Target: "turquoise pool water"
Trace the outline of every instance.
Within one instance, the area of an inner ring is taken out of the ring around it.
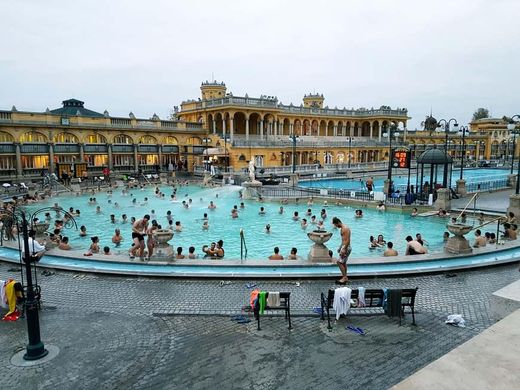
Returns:
[[[181,221],[184,231],[175,234],[170,243],[175,247],[182,246],[186,255],[189,246],[194,246],[200,256],[202,246],[213,241],[223,240],[227,259],[240,259],[240,230],[243,228],[250,258],[259,259],[266,258],[272,253],[274,246],[278,246],[285,257],[292,247],[297,247],[299,256],[306,257],[312,243],[305,234],[316,225],[311,225],[305,230],[300,227],[300,223],[292,220],[293,211],[298,211],[300,216],[310,219],[305,213],[309,207],[318,218],[324,204],[316,204],[308,207],[306,203],[285,205],[283,214],[278,213],[280,205],[273,203],[259,203],[255,201],[243,201],[246,207],[239,210],[239,218],[231,219],[230,212],[234,204],[240,206],[239,192],[242,187],[234,186],[222,187],[209,189],[192,186],[178,187],[177,193],[178,201],[171,202],[172,187],[162,186],[161,191],[165,193],[165,199],[155,198],[153,186],[143,190],[133,190],[126,196],[122,196],[121,189],[116,189],[111,197],[105,192],[75,196],[59,196],[45,202],[28,206],[30,210],[52,205],[56,202],[65,209],[72,207],[81,211],[81,215],[77,220],[78,227],[85,224],[88,233],[88,237],[79,237],[79,232],[71,229],[66,229],[63,234],[68,236],[74,249],[87,249],[90,244],[90,237],[95,235],[100,237],[100,247],[107,245],[117,252],[126,253],[131,243],[131,224],[121,222],[121,214],[138,218],[155,210],[156,220],[164,227],[168,226],[166,215],[167,210],[172,211],[174,221]],[[327,245],[334,250],[339,246],[340,238],[337,230],[333,229],[331,221],[333,216],[337,216],[352,229],[353,257],[375,256],[379,257],[383,254],[380,250],[373,251],[368,249],[370,235],[383,234],[387,241],[393,241],[397,250],[402,253],[405,247],[405,236],[420,233],[429,243],[430,252],[442,250],[442,237],[447,220],[436,217],[413,218],[406,214],[395,212],[379,212],[373,209],[363,208],[364,218],[358,219],[354,218],[355,207],[330,205],[326,208],[328,216],[324,221],[325,228],[334,232],[333,236]],[[116,227],[121,229],[124,240],[120,248],[114,248],[111,238]],[[102,213],[96,214],[96,205],[88,205],[88,198],[95,196]],[[210,229],[202,230],[203,213],[208,213]],[[193,202],[189,209],[183,208],[181,202],[191,198]],[[216,209],[210,211],[207,207],[211,199],[217,205]],[[110,214],[116,214],[116,223],[110,223]],[[266,233],[265,224],[271,224],[271,234]],[[261,206],[266,210],[266,215],[258,215]],[[144,197],[148,197],[148,203],[144,204]],[[136,198],[136,205],[131,201]],[[115,207],[116,201],[120,207]]]
[[[319,178],[308,181],[302,181],[298,184],[303,187],[320,188],[327,188],[342,189],[352,191],[364,190],[366,179],[372,175],[368,174],[361,179],[346,179],[342,178],[336,179],[323,179]],[[464,169],[464,178],[467,184],[483,182],[500,179],[506,179],[510,171],[506,169]],[[396,187],[406,188],[408,178],[407,175],[393,175],[392,178]],[[375,191],[382,191],[385,178],[374,178]],[[460,169],[454,169],[452,175],[452,186],[455,186],[460,176]],[[443,179],[443,171],[440,167],[437,178],[437,182],[442,183]],[[412,174],[410,180],[410,184],[415,186],[416,182],[415,170],[412,170]],[[430,172],[425,170],[424,175],[424,181],[430,181]]]

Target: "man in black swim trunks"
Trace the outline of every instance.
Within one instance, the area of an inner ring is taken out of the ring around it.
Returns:
[[[136,221],[132,226],[132,237],[134,245],[130,252],[130,256],[131,258],[135,257],[137,251],[139,251],[139,257],[142,258],[144,257],[145,242],[144,238],[148,227],[148,223],[150,219],[150,217],[147,213],[143,218]]]

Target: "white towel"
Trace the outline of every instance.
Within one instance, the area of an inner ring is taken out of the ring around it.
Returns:
[[[267,306],[272,307],[279,307],[280,305],[280,293],[278,292],[269,292],[268,295],[267,302]]]
[[[4,309],[8,308],[7,299],[6,300],[5,289],[5,281],[1,280],[0,281],[0,307],[4,308]]]
[[[347,287],[336,288],[334,297],[333,308],[336,313],[336,319],[337,321],[342,314],[346,315],[350,307],[351,289]]]
[[[363,287],[359,287],[358,290],[358,307],[364,307],[366,306],[365,299],[365,288]]]

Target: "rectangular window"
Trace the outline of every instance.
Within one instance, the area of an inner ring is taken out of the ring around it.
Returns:
[[[31,169],[32,168],[47,168],[49,165],[49,159],[48,155],[42,155],[38,156],[22,156],[22,167],[25,168]]]
[[[15,169],[16,165],[16,157],[14,156],[0,156],[0,170],[10,170]]]
[[[145,154],[147,155],[140,154],[138,157],[139,165],[157,165],[158,163],[158,155],[154,154]]]
[[[114,154],[113,157],[113,165],[116,166],[133,166],[134,162],[133,155],[121,154]]]

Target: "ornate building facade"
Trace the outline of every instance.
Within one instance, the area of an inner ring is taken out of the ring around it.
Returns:
[[[184,160],[187,166],[200,163],[204,149],[203,142],[206,132],[200,123],[196,123],[162,120],[156,114],[150,119],[138,119],[131,112],[127,118],[111,117],[106,110],[103,114],[84,108],[84,102],[75,99],[63,100],[63,107],[43,112],[29,112],[19,111],[14,107],[9,111],[0,111],[0,176],[9,177],[40,176],[44,171],[55,172],[60,164],[67,165],[86,162],[88,171],[99,174],[104,166],[121,173],[146,172],[154,171],[159,164],[164,167]]]
[[[305,95],[300,105],[283,104],[274,96],[237,97],[228,92],[225,83],[202,82],[200,99],[182,101],[180,110],[175,106],[174,120],[162,120],[155,114],[149,119],[136,118],[131,112],[128,117],[113,117],[106,111],[101,113],[87,109],[82,101],[74,99],[65,100],[61,108],[39,112],[18,111],[14,106],[11,110],[0,110],[0,178],[23,178],[29,176],[39,176],[45,171],[59,173],[59,166],[83,163],[88,171],[97,174],[106,166],[114,172],[127,173],[156,171],[159,167],[164,170],[182,161],[189,172],[211,158],[215,163],[238,171],[246,167],[251,159],[259,167],[319,164],[323,165],[386,161],[389,153],[389,133],[395,134],[391,145],[410,147],[413,157],[432,147],[445,148],[445,132],[408,130],[407,123],[410,118],[405,108],[392,109],[388,107],[350,109],[324,106],[324,96],[316,93]],[[466,161],[506,157],[512,154],[512,141],[505,122],[499,119],[487,119],[471,122],[471,134],[466,137]],[[451,132],[448,143],[448,151],[454,158],[460,158],[463,152],[461,136]],[[516,142],[517,156],[520,142]]]
[[[244,169],[249,160],[253,159],[256,165],[267,167],[291,165],[294,157],[295,164],[300,165],[319,163],[323,165],[383,161],[387,160],[389,148],[388,129],[391,125],[396,126],[398,136],[393,139],[393,145],[407,146],[411,148],[414,155],[436,145],[443,148],[445,143],[445,134],[414,131],[410,132],[407,128],[407,123],[410,118],[406,109],[402,108],[392,109],[390,107],[350,109],[324,106],[324,96],[320,94],[312,94],[304,95],[301,105],[284,105],[274,96],[262,96],[255,98],[247,96],[239,97],[227,92],[227,86],[222,82],[205,82],[201,86],[201,97],[195,100],[188,100],[181,103],[181,110],[176,112],[180,119],[188,121],[201,123],[221,149],[214,152],[225,156],[226,164],[235,169]],[[467,139],[466,152],[468,159],[482,159],[491,157],[486,135],[472,134]],[[451,134],[448,151],[455,157],[462,155],[461,139],[455,134]]]

